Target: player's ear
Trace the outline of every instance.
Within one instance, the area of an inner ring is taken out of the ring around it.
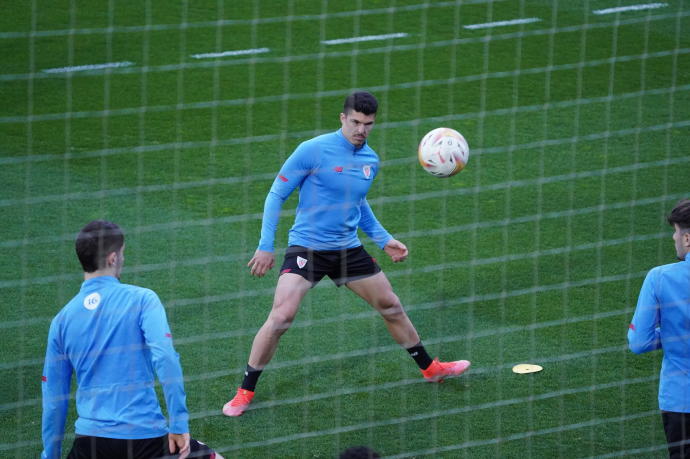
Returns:
[[[106,258],[106,266],[109,267],[110,267],[116,264],[117,258],[117,252],[112,252],[108,254]]]
[[[342,123],[344,123],[345,122],[347,117],[346,114],[341,112],[339,118]]]

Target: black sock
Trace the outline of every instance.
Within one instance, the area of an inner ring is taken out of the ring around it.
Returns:
[[[247,390],[254,392],[259,378],[263,370],[258,370],[254,368],[249,365],[247,365],[244,375],[244,378],[241,387],[242,389]]]
[[[424,370],[428,368],[431,364],[433,360],[431,358],[420,341],[419,343],[414,346],[406,349],[408,352],[418,365],[420,369]]]

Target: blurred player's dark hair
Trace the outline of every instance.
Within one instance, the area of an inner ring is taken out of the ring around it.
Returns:
[[[95,220],[84,226],[76,238],[75,247],[78,258],[83,268],[84,272],[91,273],[106,266],[106,257],[111,253],[119,251],[124,244],[124,234],[117,224],[102,220]]]
[[[351,94],[345,99],[343,111],[346,115],[351,111],[355,111],[367,115],[376,114],[378,107],[377,99],[371,94],[365,91],[359,91]]]
[[[677,224],[681,229],[686,230],[690,229],[690,199],[683,199],[677,203],[667,218],[668,222],[672,225]]]
[[[380,455],[375,451],[368,447],[364,446],[356,446],[348,448],[340,453],[339,459],[375,459],[380,458]]]

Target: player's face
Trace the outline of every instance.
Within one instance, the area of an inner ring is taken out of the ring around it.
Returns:
[[[674,224],[675,231],[673,235],[673,239],[675,243],[675,247],[677,252],[677,258],[684,261],[688,253],[690,253],[690,230],[684,230],[680,228],[678,224]]]
[[[374,114],[367,115],[353,110],[348,113],[340,113],[340,119],[342,126],[342,133],[349,142],[356,146],[361,146],[365,141],[373,127],[376,115]]]

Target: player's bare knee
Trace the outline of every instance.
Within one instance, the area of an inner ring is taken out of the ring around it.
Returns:
[[[404,314],[404,311],[398,297],[393,293],[391,293],[382,297],[377,301],[375,305],[383,317],[387,318],[393,318],[400,315],[400,314]]]
[[[276,334],[282,334],[288,329],[289,329],[294,319],[294,315],[290,314],[287,314],[282,311],[273,311],[270,315],[268,320],[271,331]]]

